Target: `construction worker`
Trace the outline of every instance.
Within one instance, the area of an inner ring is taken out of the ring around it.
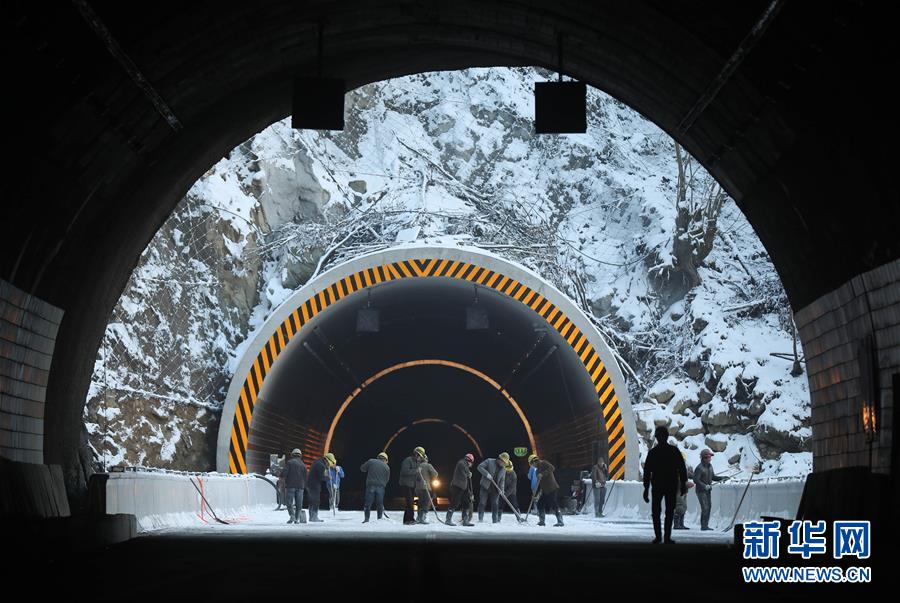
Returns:
[[[511,460],[508,460],[505,468],[504,487],[504,494],[512,506],[517,512],[521,513],[517,499],[517,476],[514,470],[514,466]],[[500,517],[502,520],[502,516],[505,509],[505,505],[501,505],[500,510]]]
[[[725,480],[725,477],[716,476],[713,468],[711,464],[711,459],[714,453],[709,449],[704,449],[701,453],[701,462],[694,471],[693,478],[694,483],[701,510],[701,531],[708,531],[713,529],[708,526],[711,510],[711,492],[713,483]]]
[[[282,475],[285,484],[286,500],[286,506],[289,512],[289,519],[287,523],[297,524],[306,522],[302,512],[303,495],[304,489],[307,484],[307,469],[302,460],[302,455],[301,450],[295,448],[291,454],[291,458],[286,462]]]
[[[282,505],[286,505],[286,495],[284,483],[283,474],[287,460],[287,456],[283,452],[281,455],[275,454],[270,454],[270,464],[268,473],[276,478],[277,506],[276,511],[281,511]]]
[[[500,522],[499,507],[499,494],[504,485],[506,469],[506,465],[509,460],[509,453],[503,452],[496,458],[487,458],[478,465],[477,469],[481,476],[478,508],[479,522],[483,521],[486,504],[490,499],[492,516],[492,523]]]
[[[377,509],[377,517],[380,521],[384,514],[384,497],[385,489],[390,477],[390,468],[388,464],[388,456],[386,452],[381,452],[373,459],[367,460],[359,469],[366,474],[366,486],[364,504],[364,519],[363,523],[369,522],[371,506],[374,503]]]
[[[545,526],[545,517],[548,512],[553,512],[558,520],[554,527],[562,527],[564,524],[558,505],[557,497],[559,486],[554,476],[555,467],[546,460],[542,460],[533,453],[529,458],[529,463],[535,470],[535,475],[537,482],[537,488],[541,493],[541,497],[538,501],[539,523],[536,525]]]
[[[651,510],[655,537],[652,543],[659,544],[662,540],[660,519],[662,500],[666,501],[665,526],[664,536],[666,544],[674,544],[671,533],[674,517],[675,498],[678,492],[685,496],[687,489],[687,474],[684,461],[678,448],[668,443],[669,432],[665,426],[657,426],[655,433],[657,445],[649,451],[644,466],[644,490],[643,497],[646,502],[650,502],[649,490],[652,483],[652,497]]]
[[[609,476],[608,468],[605,459],[601,457],[596,462],[591,471],[591,478],[595,517],[600,518],[604,517],[603,510],[603,506],[605,501],[606,491],[605,486]]]
[[[309,499],[309,522],[322,522],[323,520],[318,517],[318,512],[320,503],[321,489],[323,483],[330,487],[330,474],[329,469],[336,465],[336,457],[330,452],[313,462],[309,471],[309,478],[307,484],[307,491]]]
[[[684,519],[687,509],[687,503],[688,497],[686,492],[683,496],[680,491],[676,497],[673,528],[675,530],[690,530],[684,523]],[[695,486],[691,479],[688,479],[687,484],[687,489],[689,490]],[[693,469],[688,465],[687,470],[687,476],[693,476]],[[684,453],[681,457],[685,458]]]
[[[418,516],[415,523],[422,524],[427,524],[427,514],[433,504],[434,497],[432,483],[438,476],[438,472],[434,468],[428,461],[427,455],[423,455],[418,462],[417,471],[417,477],[415,489],[415,493],[418,499]]]
[[[403,521],[404,525],[412,525],[416,524],[414,507],[415,489],[416,483],[418,479],[418,465],[419,461],[425,458],[425,449],[421,446],[417,446],[413,451],[411,455],[402,460],[399,477],[399,483],[404,493],[406,503],[406,507],[404,511]]]
[[[468,507],[473,494],[471,490],[471,478],[472,474],[471,469],[474,463],[474,457],[471,453],[467,453],[464,457],[457,462],[454,471],[450,486],[450,505],[446,513],[445,523],[450,525],[454,511],[459,510],[462,512],[462,526],[472,526],[471,519],[471,515]]]
[[[339,507],[340,499],[340,484],[345,475],[343,468],[339,465],[332,466],[329,471],[331,483],[331,505],[336,511]]]

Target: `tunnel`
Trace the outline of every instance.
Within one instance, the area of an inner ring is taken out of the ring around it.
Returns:
[[[783,280],[807,362],[811,396],[814,465],[805,499],[808,518],[898,518],[900,446],[892,435],[892,420],[900,389],[900,237],[900,198],[896,184],[898,122],[886,82],[897,69],[896,5],[845,0],[815,4],[780,2],[503,2],[273,2],[227,9],[214,2],[143,4],[77,1],[69,3],[11,2],[3,21],[9,80],[17,86],[9,113],[10,165],[19,168],[4,188],[0,268],[2,301],[19,303],[27,312],[5,311],[2,321],[3,456],[59,469],[74,508],[87,506],[90,474],[82,439],[83,409],[97,350],[109,317],[142,251],[193,183],[229,150],[291,112],[291,79],[322,70],[321,48],[327,49],[326,74],[345,79],[346,89],[405,74],[472,67],[538,65],[598,87],[640,112],[681,143],[727,190],[752,224]],[[335,450],[366,456],[393,437],[399,454],[421,438],[444,443],[433,450],[475,446],[454,425],[469,432],[489,456],[522,426],[498,403],[502,434],[480,433],[461,417],[411,411],[389,422],[369,443],[346,442],[348,431],[392,391],[399,397],[425,379],[447,379],[456,395],[497,396],[448,366],[401,368],[371,383],[372,391],[352,400],[332,433]],[[264,439],[265,375],[304,321],[314,320],[330,294],[359,304],[343,289],[280,309],[277,324],[262,329],[242,359],[227,399],[218,441],[218,470],[239,473],[259,467],[266,452],[287,442]],[[324,362],[298,351],[298,371],[319,371],[335,383],[334,399],[303,400],[304,388],[271,403],[309,453],[323,451],[336,413],[357,387],[394,363],[447,357],[391,359],[368,374],[349,363],[356,376],[345,375],[318,336],[308,342]],[[106,579],[126,586],[135,567],[181,556],[169,577],[182,576],[185,560],[209,573],[247,575],[249,560],[273,553],[272,543],[237,543],[211,565],[209,547],[170,540],[129,555],[116,548],[105,560]],[[590,569],[647,580],[640,568],[652,558],[672,571],[647,587],[666,595],[698,566],[715,565],[711,578],[733,569],[718,549],[650,553],[586,547],[579,552]],[[578,392],[580,377],[567,372],[565,351],[553,354],[535,374],[516,373],[508,391],[532,422],[539,451],[546,425],[522,388],[542,377]],[[433,579],[435,568],[473,559],[470,548],[455,557],[413,550],[416,587],[448,586]],[[96,558],[69,554],[70,579],[34,581],[69,585],[96,573]],[[484,550],[475,558],[485,569],[503,554],[523,573],[535,567],[535,555],[513,556],[512,549]],[[580,580],[560,549],[544,549],[543,568]],[[324,334],[337,345],[380,336],[330,324]],[[222,594],[258,594],[259,582],[230,580],[217,583]],[[21,317],[39,313],[59,328],[35,338]],[[639,464],[623,420],[626,477],[636,477]],[[610,358],[595,344],[621,403],[626,396]],[[294,544],[278,549],[279,569],[294,571]],[[354,558],[357,568],[370,567],[383,551],[372,548]],[[335,563],[318,554],[316,571],[335,579]],[[872,404],[881,410],[877,430],[862,421]],[[747,590],[723,587],[721,579],[714,587],[745,597]],[[886,501],[886,513],[870,508],[873,501]],[[395,555],[382,564],[386,574],[394,570]],[[479,303],[490,303],[489,292],[479,291]],[[503,385],[504,372],[489,377]],[[330,553],[354,553],[334,546]]]
[[[771,256],[797,317],[799,336],[828,369],[838,366],[834,346],[853,348],[865,334],[859,325],[839,334],[834,345],[815,346],[823,328],[812,323],[866,289],[850,281],[877,269],[889,270],[900,252],[896,230],[900,209],[894,179],[895,110],[879,84],[895,68],[896,40],[889,28],[896,14],[888,3],[837,2],[811,10],[794,3],[747,2],[737,6],[703,2],[689,7],[659,2],[573,4],[543,1],[531,3],[460,2],[441,11],[419,2],[357,2],[306,7],[292,2],[272,2],[264,12],[248,8],[225,12],[209,1],[133,15],[133,7],[116,3],[15,4],[8,16],[5,41],[21,58],[11,63],[11,79],[22,83],[23,94],[15,96],[11,136],[23,156],[33,157],[27,176],[10,181],[0,270],[5,281],[64,312],[50,363],[34,385],[41,408],[41,445],[21,453],[63,466],[71,487],[85,496],[87,479],[79,456],[83,406],[97,350],[110,315],[142,250],[191,185],[230,149],[291,112],[291,78],[316,71],[316,25],[320,22],[329,75],[344,78],[347,88],[406,74],[481,66],[537,65],[556,70],[605,91],[639,111],[678,141],[722,184],[745,214]],[[858,467],[868,456],[861,425],[841,425],[843,404],[858,407],[854,372],[810,382],[813,395],[817,470]],[[880,391],[888,408],[897,364],[891,337],[895,320],[843,321],[889,332],[876,343],[882,351]],[[879,471],[888,472],[893,454],[888,423],[874,454]],[[888,308],[897,295],[889,293],[883,301]],[[859,316],[874,316],[872,306]],[[854,114],[856,121],[834,118]]]
[[[605,343],[583,314],[559,292],[535,274],[482,250],[451,247],[412,247],[363,256],[324,273],[286,300],[249,344],[231,385],[219,434],[218,461],[219,471],[265,473],[272,455],[301,447],[308,462],[327,452],[335,453],[347,472],[347,492],[361,492],[363,481],[356,467],[383,450],[398,464],[415,446],[424,445],[441,476],[450,476],[455,462],[468,451],[483,459],[507,451],[523,471],[528,467],[523,457],[535,452],[574,479],[599,458],[609,458],[611,474],[620,478],[635,473],[636,434],[624,381]]]

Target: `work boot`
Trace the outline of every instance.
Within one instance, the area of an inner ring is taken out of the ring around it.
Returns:
[[[445,517],[445,524],[449,525],[453,525],[451,523],[453,512],[452,510],[448,510]]]
[[[657,536],[652,540],[652,544],[660,544],[661,542],[661,538],[658,536]]]
[[[364,514],[364,519],[362,523],[366,523],[370,521],[370,511],[367,510]]]
[[[295,514],[293,510],[289,509],[289,519],[287,523],[290,524],[294,523],[296,519]]]
[[[666,544],[674,544],[677,542],[671,538],[666,538],[664,542]]]
[[[484,511],[479,511],[478,514],[478,519],[479,523],[483,522],[484,515]]]
[[[561,514],[558,510],[556,514],[557,520],[557,522],[554,527],[560,527],[564,526],[564,524],[563,519]]]
[[[701,531],[712,531],[713,529],[707,526],[703,526],[702,528],[701,526]]]
[[[539,510],[539,521],[537,525],[540,526],[545,526],[545,513],[542,509],[540,512]]]

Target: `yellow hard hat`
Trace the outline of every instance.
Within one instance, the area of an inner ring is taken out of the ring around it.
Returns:
[[[379,458],[386,462],[388,461],[388,456],[386,452],[380,452],[377,456],[377,458]]]
[[[421,446],[416,446],[418,447],[414,448],[414,453],[418,454],[419,456],[426,457],[425,449]]]
[[[530,464],[535,461],[540,459],[538,457],[536,454],[530,454],[528,458],[528,463]]]
[[[324,455],[324,457],[328,463],[332,466],[336,466],[336,458],[334,454],[329,452]]]
[[[505,466],[507,472],[512,472],[514,467],[513,468],[513,464],[511,461],[507,461],[506,466],[506,468]]]
[[[498,458],[504,461],[504,463],[508,463],[510,458],[508,453],[506,452],[501,452],[498,456]]]

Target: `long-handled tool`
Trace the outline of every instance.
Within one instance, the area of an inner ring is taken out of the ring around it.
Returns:
[[[752,481],[754,477],[758,472],[758,467],[754,467],[754,470],[752,471],[739,502],[736,507],[734,515],[729,525],[721,531],[726,532],[732,529],[735,522],[740,509],[748,491]]]
[[[605,510],[609,499],[611,496],[613,490],[618,482],[618,480],[613,480],[613,483],[608,492],[604,500],[603,506],[603,510]]]
[[[435,515],[438,522],[446,525],[444,521],[440,517],[436,508],[433,502],[428,484],[425,480],[423,474],[422,476],[421,467],[417,467],[418,474],[424,485],[425,490],[430,508],[434,511]]]
[[[519,523],[525,523],[525,519],[521,515],[519,511],[513,506],[503,491],[489,473],[483,473],[483,475],[487,476],[495,488],[496,487],[498,490],[499,494],[515,515]]]
[[[272,481],[263,476],[258,474],[253,474],[254,477],[259,479],[269,484],[275,489],[276,493],[276,497],[280,496],[280,491],[278,488],[277,484],[270,482]],[[281,505],[279,504],[275,511],[281,510]]]
[[[467,477],[468,489],[467,487],[468,502],[466,511],[463,512],[464,517],[462,525],[467,526],[472,526],[471,520],[474,516],[474,491],[471,479],[471,471]]]
[[[335,499],[334,488],[333,484],[329,479],[330,502],[330,506],[334,516],[336,516]]]
[[[226,521],[219,518],[218,517],[202,491],[194,481],[193,478],[188,478],[194,487],[197,491],[203,501],[208,508],[214,519],[219,523],[225,525],[230,525],[230,523]]]
[[[533,495],[529,504],[525,518],[526,523],[535,502],[540,498],[542,494],[542,489],[538,488]]]

